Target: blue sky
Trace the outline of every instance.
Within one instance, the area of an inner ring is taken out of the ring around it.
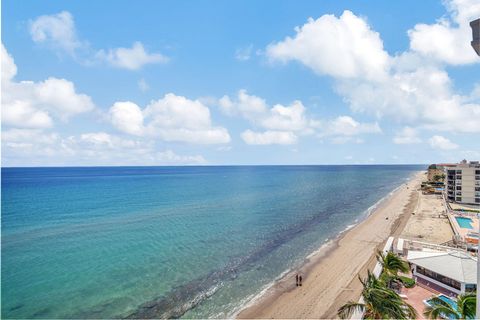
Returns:
[[[2,166],[233,164],[345,164],[445,162],[480,158],[480,60],[470,46],[471,31],[468,22],[480,16],[480,4],[475,0],[425,1],[137,1],[2,1]]]

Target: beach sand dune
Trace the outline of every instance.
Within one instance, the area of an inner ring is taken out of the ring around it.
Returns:
[[[304,275],[303,287],[296,287],[294,277],[295,273],[289,274],[272,287],[255,303],[239,313],[238,318],[287,318],[291,319],[300,318],[335,318],[337,309],[349,300],[356,300],[360,297],[361,286],[357,278],[358,273],[363,276],[368,268],[372,270],[375,263],[374,254],[383,244],[390,235],[399,235],[407,223],[408,219],[416,208],[419,194],[418,189],[424,176],[423,172],[417,174],[405,184],[400,187],[389,197],[378,206],[367,219],[343,234],[338,240],[327,246],[311,257],[302,269],[295,271]]]

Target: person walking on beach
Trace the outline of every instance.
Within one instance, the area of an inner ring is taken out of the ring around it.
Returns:
[[[300,274],[298,277],[298,282],[299,284],[297,285],[302,286],[302,277]]]
[[[299,276],[297,273],[295,277],[296,279],[296,286],[299,286]]]

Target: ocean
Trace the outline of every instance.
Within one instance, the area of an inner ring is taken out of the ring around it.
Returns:
[[[285,272],[302,264],[307,256],[348,227],[366,217],[372,207],[424,166],[405,165],[373,166],[210,166],[188,167],[92,167],[70,168],[2,168],[1,187],[2,232],[1,237],[1,314],[2,318],[223,318],[230,316]]]

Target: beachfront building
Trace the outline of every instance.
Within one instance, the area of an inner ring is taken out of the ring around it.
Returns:
[[[413,276],[422,280],[428,284],[441,287],[449,292],[456,295],[468,292],[472,292],[476,290],[477,274],[477,260],[471,256],[468,252],[456,251],[457,250],[447,251],[426,250],[416,251],[411,249],[408,253],[407,259],[413,270]]]
[[[477,161],[466,162],[468,161],[465,160],[453,166],[445,166],[446,180],[446,196],[449,201],[465,204],[473,204],[480,205],[480,163]]]

